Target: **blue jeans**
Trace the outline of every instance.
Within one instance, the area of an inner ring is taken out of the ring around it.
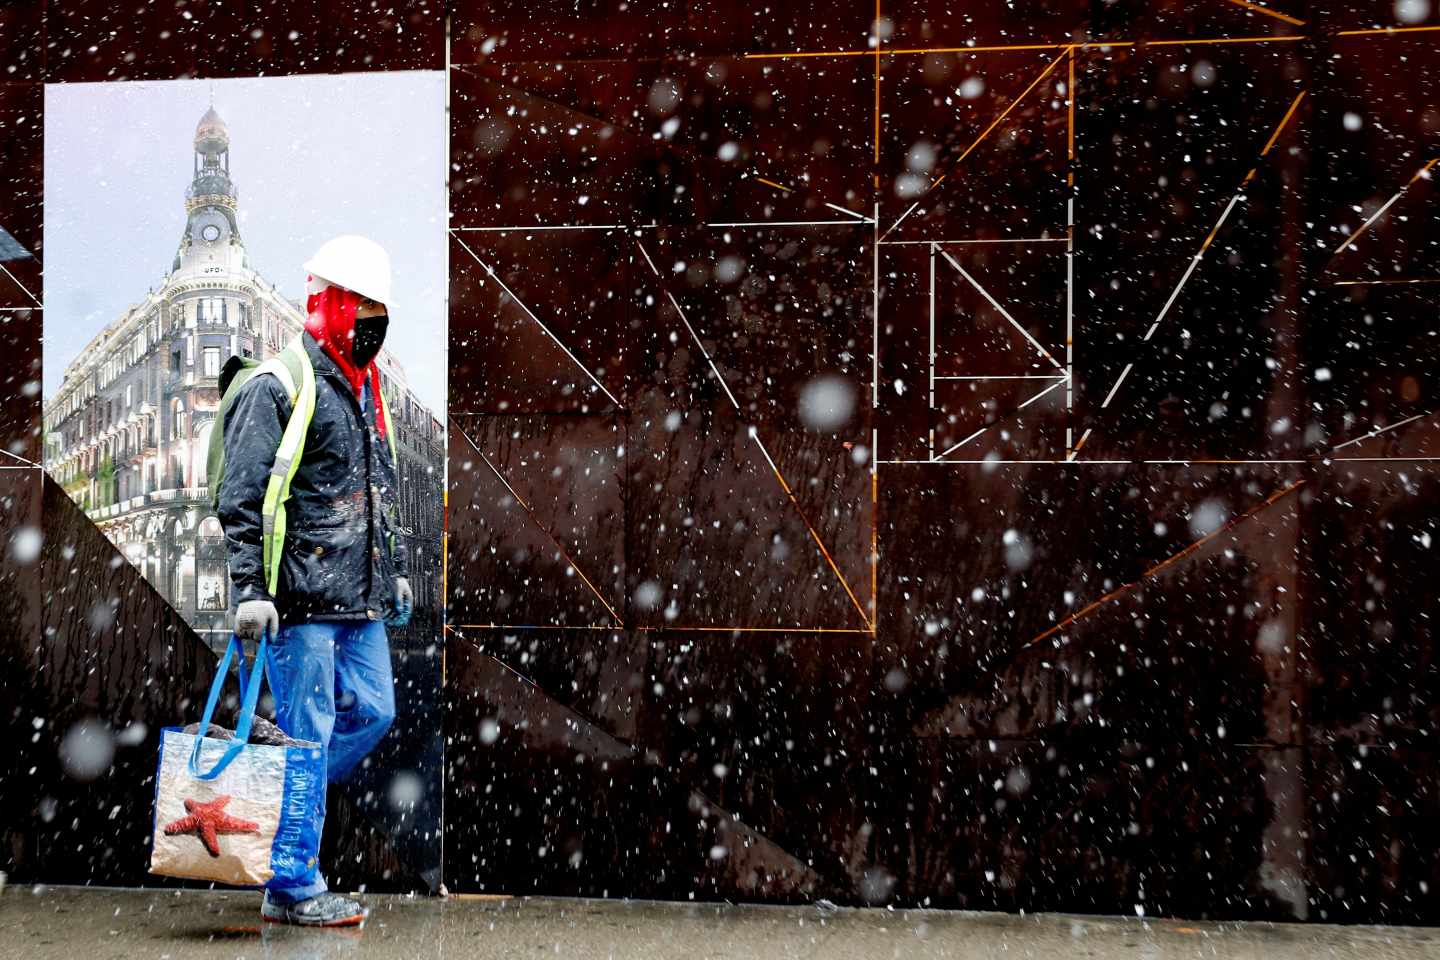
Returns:
[[[393,680],[387,636],[383,622],[370,620],[349,621],[317,621],[284,625],[268,647],[267,676],[276,700],[277,724],[288,736],[320,743],[326,750],[327,781],[343,782],[385,735],[395,716]],[[312,865],[302,881],[285,886],[267,885],[267,896],[272,902],[289,903],[313,897],[328,889],[317,862]],[[320,790],[314,815],[317,835],[323,830],[325,791]]]

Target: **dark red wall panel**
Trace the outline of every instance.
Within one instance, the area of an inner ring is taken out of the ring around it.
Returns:
[[[1412,79],[1434,58],[1436,22],[1399,22],[1393,5],[895,3],[843,6],[463,4],[452,13],[452,398],[450,525],[451,782],[446,857],[453,889],[835,901],[1178,915],[1436,921],[1436,848],[1418,813],[1433,803],[1432,593],[1435,427],[1433,179],[1440,124]],[[511,831],[478,827],[519,817],[534,853],[517,864]]]

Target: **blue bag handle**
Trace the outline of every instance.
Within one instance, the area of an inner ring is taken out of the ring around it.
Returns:
[[[237,634],[232,634],[212,685],[189,760],[189,773],[198,779],[207,781],[217,778],[248,744],[266,663],[268,631],[262,632],[248,684],[243,667],[243,646]],[[242,703],[233,740],[209,772],[203,773],[199,771],[199,754],[227,677],[231,660],[238,651],[240,660],[237,669],[241,691]]]
[[[244,702],[247,696],[247,692],[249,685],[243,667],[237,666],[236,674],[239,682],[241,701]],[[269,683],[268,661],[266,661],[262,677]],[[267,640],[268,630],[262,629],[260,644],[264,644]],[[266,649],[262,646],[257,646],[257,666],[260,661],[260,654]],[[252,674],[257,671],[252,667]],[[243,659],[243,645],[241,651]],[[257,696],[257,707],[258,705],[258,694]],[[272,684],[272,691],[275,689]]]

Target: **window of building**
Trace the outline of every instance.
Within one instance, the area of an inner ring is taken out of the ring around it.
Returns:
[[[171,372],[176,374],[180,373],[182,366],[182,354],[179,348],[171,351]]]
[[[203,365],[203,374],[208,377],[215,377],[219,375],[220,369],[220,349],[217,347],[208,347],[203,349],[202,353]]]
[[[197,486],[206,485],[208,465],[203,457],[202,457],[197,459],[192,469],[193,475],[192,482]],[[204,451],[208,449],[211,433],[213,429],[213,420],[202,425],[197,431],[196,446],[198,450]]]
[[[133,405],[133,384],[127,384],[125,390],[125,405],[128,411]]]
[[[223,301],[219,298],[202,298],[199,303],[199,314],[201,322],[215,324],[223,322]]]

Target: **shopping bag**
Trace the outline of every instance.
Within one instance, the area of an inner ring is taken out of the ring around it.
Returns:
[[[274,878],[299,881],[318,857],[320,817],[326,784],[325,753],[319,743],[292,740],[285,746],[249,742],[266,662],[269,636],[262,637],[247,681],[241,640],[233,634],[214,678],[196,735],[177,727],[163,728],[156,780],[150,873],[245,886],[262,885]],[[234,732],[228,739],[210,733],[230,734],[211,723],[233,659],[237,660],[242,703]]]

